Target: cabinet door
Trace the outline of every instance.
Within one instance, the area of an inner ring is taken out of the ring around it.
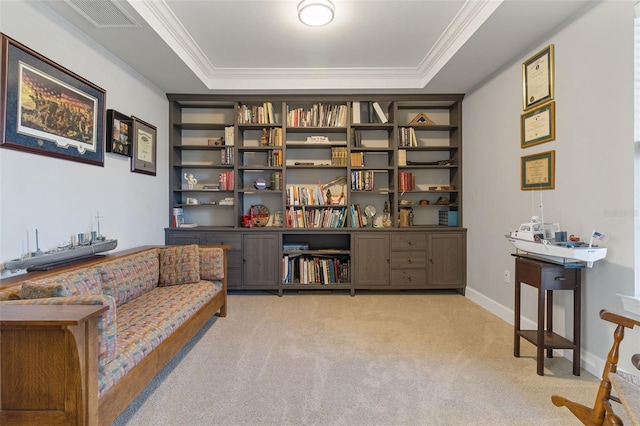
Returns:
[[[381,234],[377,232],[358,234],[354,235],[355,249],[352,258],[353,265],[352,265],[355,282],[355,287],[380,286],[389,286],[390,265],[389,238],[388,234]]]
[[[429,234],[428,239],[428,286],[432,288],[462,288],[465,286],[466,276],[465,272],[466,262],[465,239],[464,233],[446,232],[448,233],[437,233]]]
[[[199,244],[203,243],[204,239],[203,233],[197,232],[189,232],[167,231],[165,235],[165,243],[168,245],[182,245]]]
[[[279,283],[278,280],[280,261],[279,246],[278,242],[279,238],[278,234],[261,234],[244,234],[243,245],[243,288],[249,288],[259,286],[267,286],[273,288],[277,288]]]
[[[242,234],[237,231],[230,231],[226,232],[219,232],[207,233],[206,238],[206,245],[227,245],[232,247],[227,252],[227,284],[229,289],[237,289],[241,288],[242,284]]]

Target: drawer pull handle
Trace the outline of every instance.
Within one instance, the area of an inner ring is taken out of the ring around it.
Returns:
[[[555,280],[558,281],[565,281],[568,279],[565,277],[555,277]]]
[[[407,261],[410,265],[412,262],[412,261],[409,257],[409,259],[407,259]]]

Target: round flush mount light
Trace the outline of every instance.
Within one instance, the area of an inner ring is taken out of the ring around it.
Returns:
[[[301,22],[309,26],[322,26],[326,25],[332,21],[334,17],[334,11],[335,11],[333,3],[329,0],[302,0],[298,6],[298,16]]]

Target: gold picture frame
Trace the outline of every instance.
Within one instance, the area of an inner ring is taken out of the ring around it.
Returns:
[[[555,188],[555,150],[544,152],[521,157],[521,190],[546,190]]]
[[[520,122],[521,148],[525,148],[536,145],[555,140],[555,101],[551,101],[522,114]]]
[[[541,50],[525,61],[522,65],[523,91],[523,109],[527,110],[535,106],[554,99],[554,44],[550,45]]]

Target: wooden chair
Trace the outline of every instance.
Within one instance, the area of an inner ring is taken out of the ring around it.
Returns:
[[[553,395],[551,399],[554,405],[560,407],[565,406],[584,424],[588,426],[613,425],[623,425],[622,421],[614,412],[610,403],[612,401],[619,403],[624,403],[623,398],[618,398],[611,395],[612,383],[612,379],[617,380],[616,372],[619,355],[619,346],[624,337],[625,328],[632,329],[636,326],[640,326],[640,321],[610,312],[605,310],[600,310],[600,317],[604,320],[617,324],[614,334],[614,341],[606,361],[603,372],[601,381],[593,408],[582,405],[557,395]],[[632,361],[635,366],[640,368],[640,353],[633,356]],[[624,407],[632,420],[632,422],[636,413],[628,412],[634,408],[625,406]],[[632,392],[638,392],[640,395],[640,388],[633,389],[632,385]],[[638,398],[635,396],[631,396],[632,401]]]

